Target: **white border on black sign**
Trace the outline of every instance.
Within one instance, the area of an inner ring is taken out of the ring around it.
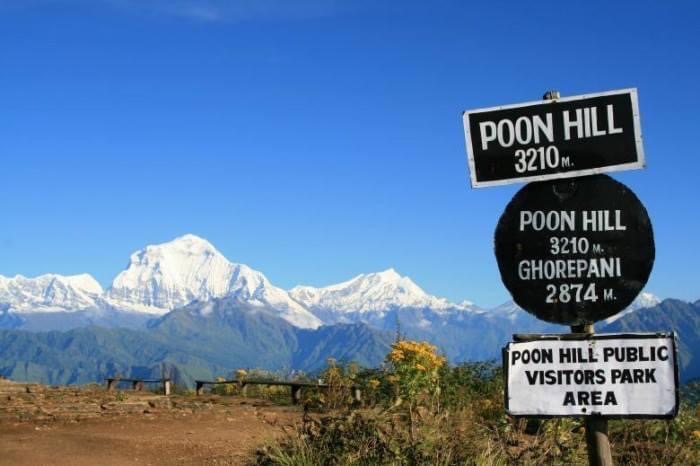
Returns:
[[[617,90],[573,96],[550,100],[542,100],[469,110],[463,113],[463,122],[464,126],[471,185],[474,188],[497,186],[523,182],[542,181],[598,174],[602,173],[638,169],[644,168],[646,164],[644,150],[643,148],[637,89],[635,88]],[[469,129],[469,115],[476,113],[525,107],[544,104],[573,101],[596,97],[600,97],[621,94],[630,94],[632,106],[634,135],[637,153],[637,161],[630,163],[620,164],[603,167],[542,175],[537,175],[482,182],[477,181],[471,136]]]

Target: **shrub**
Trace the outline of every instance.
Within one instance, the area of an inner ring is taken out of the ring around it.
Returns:
[[[502,396],[504,387],[501,367],[494,362],[477,362],[473,363],[463,363],[453,367],[443,366],[440,372],[440,384],[441,402],[444,407],[462,408],[471,404],[473,400],[481,398],[492,398],[496,396]]]
[[[329,386],[323,389],[312,389],[304,391],[302,401],[307,408],[324,410],[340,408],[353,405],[352,393],[350,388],[358,383],[359,366],[355,363],[339,363],[333,358],[329,358],[325,369],[319,373],[317,383]]]
[[[445,358],[437,354],[436,347],[426,342],[418,342],[406,340],[398,340],[392,346],[386,358],[390,368],[388,379],[396,388],[396,392],[400,399],[408,402],[411,408],[419,404],[433,401],[439,391],[439,381],[440,375],[439,371],[445,364]]]
[[[513,419],[504,413],[502,371],[496,363],[465,363],[449,368],[434,347],[426,343],[397,341],[387,356],[387,370],[357,370],[352,373],[354,383],[364,386],[367,408],[351,410],[347,404],[328,415],[320,417],[305,416],[303,423],[287,437],[259,452],[255,462],[262,465],[483,465],[586,465],[587,461],[584,421],[580,419],[566,418],[543,420]],[[609,433],[615,465],[700,465],[700,408],[685,402],[676,419],[669,421],[610,421]],[[346,381],[345,368],[331,361],[322,375],[330,380]],[[403,404],[392,403],[396,396],[402,397]]]
[[[213,385],[211,390],[212,394],[222,395],[227,396],[233,395],[237,390],[237,386],[232,383],[227,383],[225,384],[219,384]],[[217,382],[222,382],[226,380],[226,378],[220,376],[215,378]]]

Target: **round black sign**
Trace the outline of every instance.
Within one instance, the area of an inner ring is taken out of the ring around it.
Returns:
[[[495,235],[495,251],[502,280],[518,305],[539,318],[550,322],[568,325],[590,323],[610,317],[629,306],[647,282],[654,262],[655,250],[651,223],[645,208],[629,188],[605,175],[583,177],[528,184],[515,195],[500,218]]]

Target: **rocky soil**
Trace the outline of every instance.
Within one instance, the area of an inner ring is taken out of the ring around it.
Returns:
[[[206,395],[199,397],[188,395],[174,395],[167,397],[146,391],[122,390],[107,392],[103,386],[48,386],[13,382],[0,378],[0,465],[111,465],[132,464],[155,465],[175,464],[190,465],[243,465],[254,456],[255,449],[292,428],[301,419],[302,413],[298,408],[273,405],[265,401],[231,396]]]

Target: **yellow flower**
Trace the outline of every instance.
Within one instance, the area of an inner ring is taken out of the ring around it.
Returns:
[[[375,389],[379,387],[380,383],[380,381],[376,379],[372,379],[368,381],[368,385],[371,389]]]
[[[405,354],[402,350],[398,349],[394,349],[389,355],[389,359],[394,362],[403,360],[405,358]]]

